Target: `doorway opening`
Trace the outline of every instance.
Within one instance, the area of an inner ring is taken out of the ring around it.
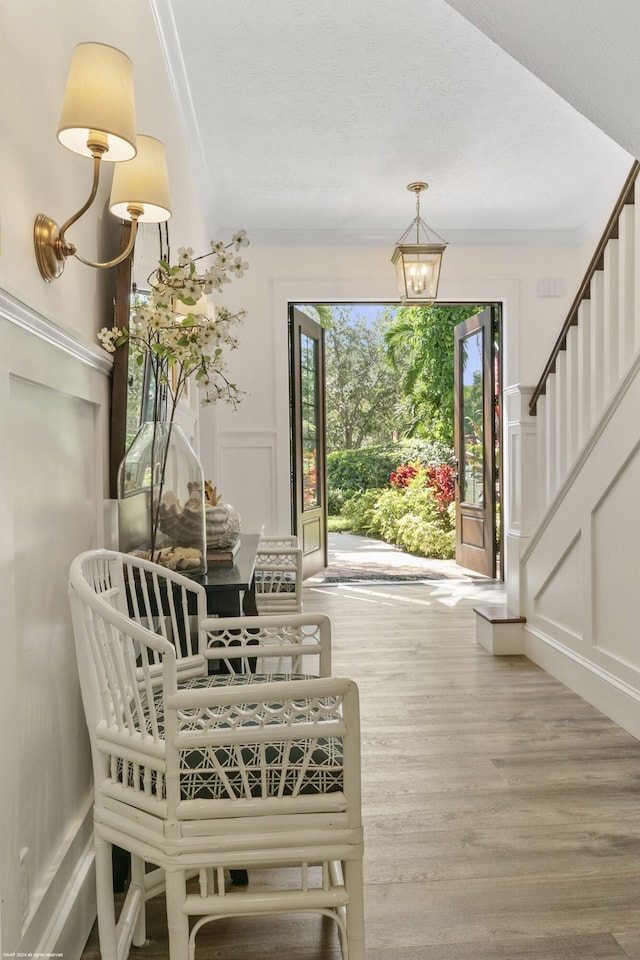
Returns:
[[[373,570],[378,570],[386,548],[389,565],[382,579],[428,579],[469,574],[501,579],[501,317],[500,304],[437,303],[430,306],[378,302],[346,301],[289,304],[292,524],[303,545],[306,577],[333,573],[335,530],[355,528],[367,537],[376,554]],[[393,515],[403,507],[407,517]],[[402,570],[398,568],[398,556],[404,557]]]

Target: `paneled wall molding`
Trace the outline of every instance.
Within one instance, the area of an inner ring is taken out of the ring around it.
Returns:
[[[223,500],[236,507],[241,502],[245,505],[240,512],[241,532],[254,533],[262,529],[268,534],[286,533],[290,531],[290,518],[284,518],[278,515],[276,487],[274,481],[277,456],[277,433],[273,430],[247,430],[231,431],[223,430],[218,435],[219,462],[216,476],[211,478]],[[255,488],[256,477],[264,485],[259,504],[251,496],[251,489]]]
[[[613,417],[640,373],[640,353],[638,353],[627,370],[615,394],[611,399],[603,412],[588,439],[568,473],[562,485],[547,508],[522,557],[522,563],[526,564],[535,548],[553,520],[565,499],[571,495],[573,485]]]
[[[106,375],[110,374],[112,366],[112,358],[96,343],[95,345],[81,338],[74,332],[55,323],[0,288],[0,317],[12,323],[65,353],[75,359]]]
[[[10,454],[0,475],[1,553],[6,575],[1,578],[0,597],[6,636],[0,656],[0,715],[3,729],[16,729],[5,745],[3,760],[6,775],[0,787],[0,803],[7,827],[0,840],[0,952],[64,956],[78,960],[95,915],[95,888],[93,880],[91,770],[89,749],[81,708],[66,587],[70,560],[79,552],[104,541],[103,502],[106,491],[111,358],[100,348],[0,289],[0,327],[5,348],[0,357],[0,443]]]

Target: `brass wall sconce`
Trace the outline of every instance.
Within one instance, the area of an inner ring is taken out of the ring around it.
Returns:
[[[391,259],[396,267],[399,288],[403,302],[412,302],[433,303],[437,296],[442,256],[448,244],[420,218],[420,193],[429,188],[426,182],[414,182],[407,185],[407,189],[416,194],[416,216],[396,244]],[[410,240],[410,234],[415,225],[415,241]],[[421,240],[421,229],[423,236]]]
[[[58,132],[58,141],[74,152],[93,159],[93,183],[89,197],[80,209],[60,226],[46,214],[38,214],[35,221],[34,236],[36,258],[43,280],[51,282],[63,273],[66,259],[71,256],[94,268],[109,268],[123,261],[133,250],[138,222],[161,222],[170,218],[171,212],[167,170],[163,144],[154,138],[136,134],[132,62],[124,53],[108,45],[97,43],[82,43],[75,48],[68,79]],[[103,264],[82,258],[66,236],[68,230],[92,205],[98,190],[101,166],[106,161],[115,163],[109,209],[113,215],[133,223],[128,247],[116,258]]]

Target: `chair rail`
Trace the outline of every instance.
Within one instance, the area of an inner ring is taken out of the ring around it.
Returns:
[[[555,372],[555,364],[559,353],[566,348],[566,342],[569,329],[578,323],[578,310],[583,300],[590,299],[590,283],[596,271],[603,268],[604,253],[609,240],[617,239],[619,219],[624,206],[634,202],[635,183],[640,169],[640,162],[635,159],[631,168],[581,283],[542,373],[530,400],[529,411],[533,417],[536,413],[537,403],[541,395],[545,394],[547,381],[550,375]]]

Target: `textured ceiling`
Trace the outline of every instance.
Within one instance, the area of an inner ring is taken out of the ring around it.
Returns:
[[[627,152],[443,0],[269,0],[155,0],[154,5],[211,226],[224,230],[245,227],[253,238],[269,242],[395,242],[414,215],[414,198],[405,190],[409,181],[426,180],[430,183],[421,211],[430,226],[452,241],[517,242],[570,242],[610,209],[632,161]],[[562,19],[560,44],[567,57],[570,24]],[[511,0],[511,7],[535,9],[539,0]]]

